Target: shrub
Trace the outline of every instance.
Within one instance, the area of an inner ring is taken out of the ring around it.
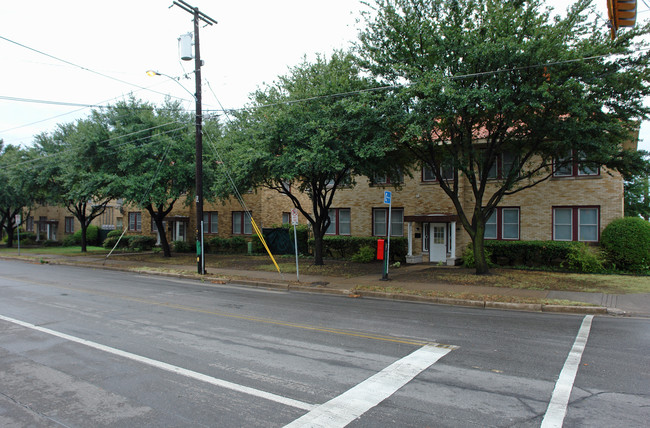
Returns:
[[[113,248],[118,240],[119,239],[119,235],[117,236],[108,237],[102,244],[104,248],[109,249],[113,249]],[[122,237],[122,238],[119,242],[119,244],[117,248],[125,248],[129,246],[129,242],[130,236],[126,235]]]
[[[340,236],[325,236],[323,239],[323,248],[324,254],[328,254],[335,258],[341,258],[347,260],[352,260],[352,257],[359,252],[362,246],[367,246],[373,249],[373,251],[376,255],[377,245],[378,237],[362,237]],[[391,261],[396,261],[405,262],[408,249],[408,239],[400,237],[391,237],[390,244],[390,257]],[[313,250],[314,240],[312,237],[309,241],[310,248]]]
[[[155,237],[147,236],[143,236],[138,235],[134,236],[131,236],[129,240],[129,249],[135,251],[146,251],[151,250],[155,245],[157,240]]]
[[[99,245],[98,238],[99,240],[99,227],[94,225],[89,225],[86,232],[86,241],[87,245]],[[72,235],[67,236],[64,240],[64,245],[67,246],[81,245],[81,236],[82,232],[80,228]]]
[[[647,271],[650,267],[650,223],[640,218],[626,217],[611,222],[603,231],[601,237],[601,245],[607,255],[608,260],[619,269],[635,272]]]
[[[189,253],[193,251],[194,249],[191,244],[185,241],[173,241],[173,245],[174,251],[181,253]]]
[[[107,237],[107,238],[118,237],[122,235],[123,231],[120,229],[116,229],[108,232]]]
[[[584,273],[599,273],[605,271],[602,262],[597,254],[591,250],[585,243],[578,243],[582,245],[576,245],[572,246],[570,251],[567,255],[567,266],[569,269]]]
[[[58,241],[52,240],[46,240],[42,242],[42,245],[45,247],[57,247],[62,245],[62,243]]]
[[[550,241],[486,241],[484,245],[486,250],[490,252],[490,260],[498,265],[523,266],[535,267],[542,266],[560,266],[568,261],[569,254],[576,252],[578,247],[584,246],[584,243],[574,242]]]
[[[246,239],[242,237],[225,238],[217,237],[213,237],[208,240],[208,250],[212,253],[230,254],[235,253],[246,253],[248,250],[248,245]]]
[[[476,264],[473,249],[471,244],[464,249],[463,255],[463,263],[464,267],[469,268],[475,268]],[[488,267],[492,267],[496,266],[492,261],[492,257],[491,250],[484,246],[484,250],[487,263]]]
[[[369,246],[362,246],[357,253],[352,256],[351,261],[361,263],[369,263],[374,261],[376,257],[376,250]]]

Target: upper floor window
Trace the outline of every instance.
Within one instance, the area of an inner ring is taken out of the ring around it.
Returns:
[[[574,241],[595,242],[599,242],[599,207],[553,207],[553,240],[564,241]]]
[[[485,239],[505,240],[519,240],[520,224],[520,208],[505,208],[497,207],[486,222],[484,236]]]
[[[388,208],[373,208],[372,214],[373,220],[373,236],[388,236],[388,219],[389,215]],[[403,236],[404,232],[403,221],[403,208],[392,208],[390,214],[391,236]]]
[[[422,182],[432,182],[437,181],[437,179],[432,168],[428,165],[424,165],[422,169]],[[441,167],[441,177],[445,180],[454,180],[454,170],[453,166],[449,165]]]
[[[587,176],[598,176],[600,173],[600,168],[592,163],[586,162],[586,157],[583,152],[574,151],[563,156],[559,156],[554,159],[554,166],[553,173],[554,177],[564,177]]]
[[[384,173],[385,174],[374,174],[374,175],[371,181],[371,185],[386,185],[404,183],[403,171],[399,170],[396,175],[392,177],[388,174]]]
[[[488,179],[503,179],[507,178],[512,169],[516,167],[518,162],[518,157],[514,154],[510,152],[505,152],[498,154],[495,161],[491,166],[488,172]]]
[[[351,229],[350,208],[331,208],[328,212],[330,220],[330,224],[325,234],[332,235],[351,235]]]

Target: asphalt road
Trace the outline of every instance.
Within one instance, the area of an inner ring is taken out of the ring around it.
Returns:
[[[186,426],[227,427],[251,426],[402,427],[543,426],[646,427],[650,412],[650,319],[561,315],[464,308],[238,287],[67,266],[42,265],[0,260],[0,426],[90,427],[103,426],[175,427]]]

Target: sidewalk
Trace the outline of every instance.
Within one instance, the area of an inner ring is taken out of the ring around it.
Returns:
[[[32,254],[20,256],[6,252],[0,258],[118,270],[202,280],[209,283],[257,286],[307,292],[339,294],[355,297],[379,298],[476,307],[549,312],[604,314],[650,317],[650,294],[639,294],[621,295],[598,293],[534,290],[484,286],[416,282],[408,280],[415,272],[432,267],[426,264],[407,265],[390,272],[387,281],[381,280],[381,274],[348,278],[314,275],[301,275],[298,282],[295,274],[281,274],[273,272],[227,268],[208,268],[208,273],[202,277],[196,273],[196,265],[175,265],[150,263],[146,265],[120,257],[105,260],[104,256],[72,256],[49,254]],[[495,301],[494,296],[507,296],[505,300],[552,299],[586,303],[594,306],[547,305],[536,303],[514,303]],[[471,299],[454,297],[459,294],[472,295]]]

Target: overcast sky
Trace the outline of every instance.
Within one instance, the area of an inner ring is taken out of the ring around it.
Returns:
[[[194,69],[193,61],[179,61],[177,38],[181,35],[192,31],[192,16],[176,6],[169,8],[173,0],[58,0],[3,1],[0,10],[0,139],[10,144],[31,144],[35,134],[52,131],[58,123],[71,122],[88,114],[89,108],[24,101],[35,100],[88,105],[106,105],[133,93],[136,97],[160,103],[166,94],[186,100],[185,107],[192,110],[195,104],[190,94],[168,78],[146,76],[146,70],[153,69],[177,78]],[[217,21],[217,25],[200,28],[203,83],[203,109],[219,109],[217,98],[225,108],[240,108],[247,102],[249,94],[262,84],[271,82],[299,63],[305,54],[311,60],[317,52],[328,54],[334,49],[347,48],[358,32],[357,18],[363,6],[356,0],[241,0],[237,1],[185,0]],[[650,127],[644,123],[639,148],[650,150]],[[647,5],[639,1],[639,20],[650,18]],[[194,79],[179,80],[190,92],[194,93]],[[598,0],[601,16],[606,17],[606,0]],[[566,0],[548,1],[564,11]]]

